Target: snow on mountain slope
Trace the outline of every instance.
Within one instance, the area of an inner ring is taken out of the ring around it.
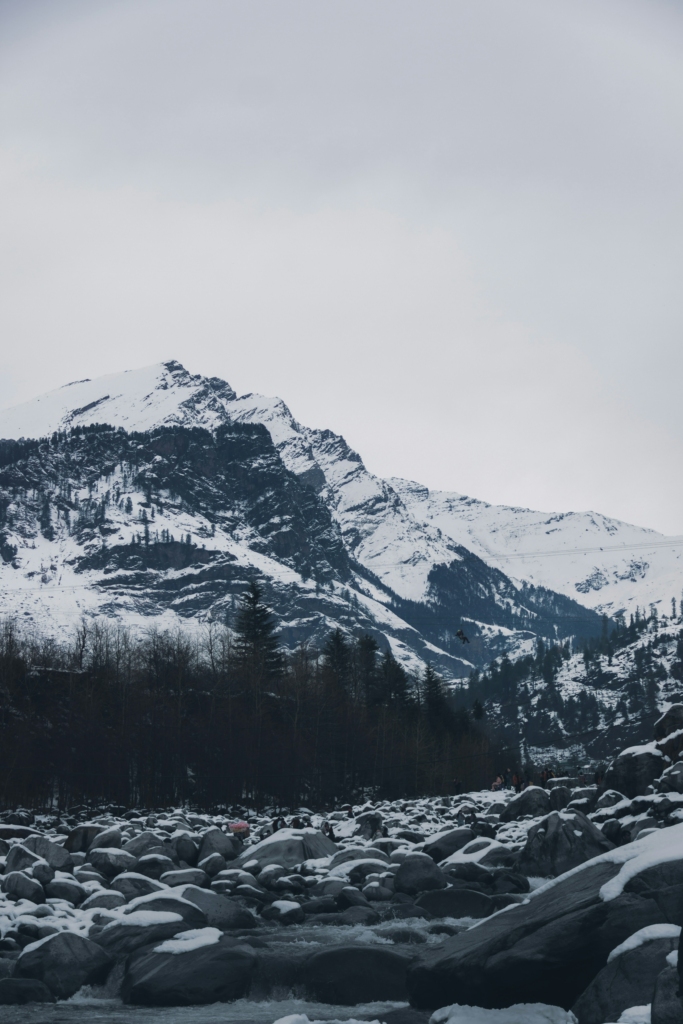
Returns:
[[[235,398],[235,393],[225,381],[189,374],[178,362],[170,361],[130,371],[70,383],[20,405],[0,411],[0,438],[33,438],[47,436],[55,431],[98,423],[106,423],[132,431],[145,431],[162,424],[174,424],[205,427],[211,429],[228,420],[224,406]]]
[[[400,488],[369,473],[360,458],[341,437],[328,430],[313,430],[299,424],[281,399],[250,395],[240,397],[222,380],[189,374],[180,364],[171,361],[139,370],[74,383],[0,414],[0,437],[39,437],[72,427],[104,422],[129,431],[145,431],[161,426],[200,426],[212,430],[227,423],[264,425],[285,467],[322,500],[337,526],[349,557],[388,587],[373,596],[388,606],[402,601],[400,614],[431,632],[429,638],[455,655],[461,646],[455,632],[463,624],[474,637],[468,653],[478,659],[490,656],[495,647],[493,634],[498,631],[506,650],[539,629],[546,635],[590,635],[596,624],[578,605],[514,585],[504,571],[492,565],[469,544],[464,546],[437,523],[430,523],[408,493],[407,502]],[[417,605],[429,607],[430,623]]]
[[[544,513],[521,508],[494,505],[452,492],[433,491],[412,481],[391,478],[390,483],[416,520],[441,531],[444,536],[469,549],[513,579],[543,586],[568,596],[595,610],[613,615],[621,610],[628,612],[661,602],[667,612],[673,596],[678,603],[683,587],[683,538],[674,538],[592,512]]]

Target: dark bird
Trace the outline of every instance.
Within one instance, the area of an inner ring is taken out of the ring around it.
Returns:
[[[457,629],[456,636],[460,639],[463,644],[470,643],[469,639],[464,633],[462,629]]]

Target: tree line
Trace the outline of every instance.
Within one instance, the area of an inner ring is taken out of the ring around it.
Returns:
[[[411,674],[368,633],[353,638],[336,628],[318,651],[304,644],[291,654],[283,651],[259,586],[253,581],[243,598],[233,628],[210,623],[202,632],[149,630],[142,636],[107,620],[83,621],[69,642],[20,631],[12,620],[0,627],[0,803],[4,806],[70,806],[76,803],[156,807],[188,803],[207,808],[239,804],[320,805],[372,796],[392,798],[459,791],[489,785],[499,759],[494,744],[469,709],[456,708],[445,685],[429,664],[419,675]]]

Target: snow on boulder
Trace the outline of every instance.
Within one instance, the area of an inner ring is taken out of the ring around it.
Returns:
[[[429,1024],[576,1024],[576,1018],[573,1013],[556,1006],[539,1003],[514,1004],[506,1009],[485,1009],[475,1006],[454,1005],[441,1008],[430,1016]]]
[[[302,829],[283,828],[245,850],[237,860],[238,865],[255,859],[262,866],[273,863],[290,868],[301,863],[305,860],[330,856],[337,852],[338,847],[320,831],[311,827]]]
[[[549,793],[543,788],[536,786],[529,786],[510,801],[500,815],[501,822],[509,822],[530,815],[534,817],[547,814],[551,809]]]
[[[223,937],[216,941],[200,943],[184,940],[185,950],[175,947],[169,952],[142,950],[132,955],[127,962],[122,989],[124,1002],[150,1006],[183,1006],[232,1001],[246,995],[256,963],[256,955],[250,947],[236,944],[234,939]]]
[[[630,747],[621,752],[609,765],[605,774],[604,783],[605,787],[617,790],[632,799],[636,796],[645,794],[648,787],[659,777],[670,762],[655,741],[647,744]]]
[[[553,811],[529,830],[526,843],[519,856],[517,867],[524,875],[540,877],[557,876],[613,848],[612,844],[594,824],[580,811]]]
[[[102,982],[113,964],[111,956],[96,943],[80,935],[66,930],[46,937],[26,946],[16,962],[15,977],[28,978],[43,982],[58,999],[68,999],[84,985]]]
[[[646,1004],[651,1001],[658,975],[667,967],[667,956],[672,952],[680,934],[680,928],[669,924],[660,924],[641,929],[610,953],[607,963],[591,982],[572,1008],[580,1024],[601,1024],[605,1021],[618,1021],[624,1011],[633,1006]]]
[[[93,929],[90,934],[92,939],[110,955],[120,959],[142,946],[172,937],[179,932],[187,929],[187,925],[180,913],[169,911],[138,910],[109,922],[99,931]]]
[[[424,1009],[457,1002],[495,1008],[539,999],[569,1009],[607,962],[610,952],[641,928],[658,923],[677,923],[683,896],[683,824],[658,831],[641,840],[610,850],[534,890],[522,904],[511,906],[447,941],[439,949],[428,950],[409,973],[408,986],[413,1004]]]
[[[423,852],[430,855],[437,864],[464,846],[475,838],[475,833],[469,827],[460,827],[435,834],[425,841],[423,848]]]

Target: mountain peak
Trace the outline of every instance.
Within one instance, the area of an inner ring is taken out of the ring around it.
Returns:
[[[58,431],[100,422],[122,427],[128,431],[145,431],[164,424],[206,427],[212,429],[229,420],[225,405],[237,398],[234,390],[222,379],[190,374],[181,363],[173,359],[141,368],[73,382],[14,407],[0,411],[0,438],[32,438],[46,436]]]

